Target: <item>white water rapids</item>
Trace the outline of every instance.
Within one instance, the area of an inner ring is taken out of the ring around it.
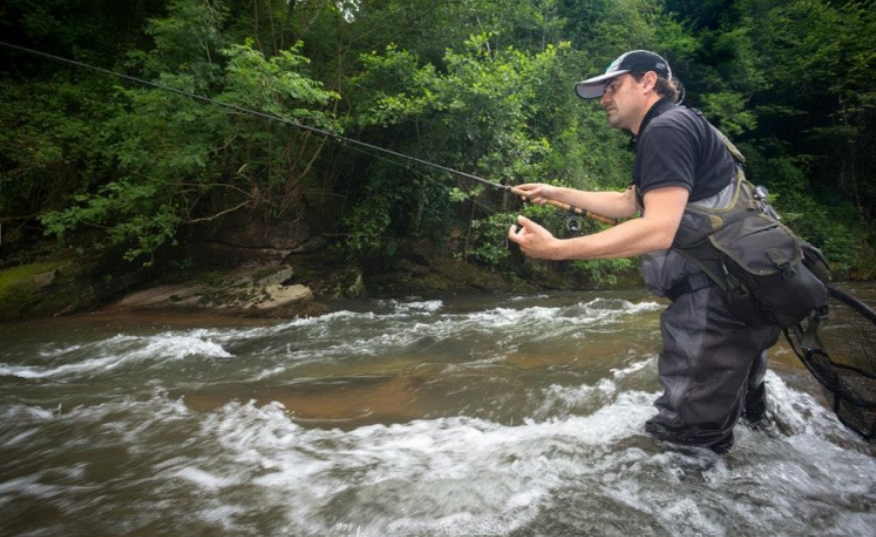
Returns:
[[[873,448],[848,433],[824,405],[816,384],[784,345],[773,350],[768,378],[769,422],[758,430],[741,421],[736,430],[737,445],[725,456],[668,450],[642,432],[659,391],[655,361],[660,348],[659,314],[663,306],[641,291],[467,299],[371,301],[343,304],[327,316],[274,323],[96,316],[0,326],[0,535],[5,536],[498,536],[876,536],[876,460]]]

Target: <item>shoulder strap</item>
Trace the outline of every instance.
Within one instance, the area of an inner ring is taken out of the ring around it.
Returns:
[[[726,135],[724,135],[716,126],[709,124],[723,142],[735,160],[740,164],[744,164],[746,160],[744,156],[738,149],[729,139]]]
[[[708,121],[700,110],[693,108],[689,108],[692,111],[706,122],[723,142],[731,154],[738,163],[743,164],[747,161],[742,153],[738,149],[729,139],[726,135]]]

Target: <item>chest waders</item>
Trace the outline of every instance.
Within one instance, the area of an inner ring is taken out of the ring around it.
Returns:
[[[766,253],[780,275],[783,267],[792,267],[802,278],[789,278],[796,282],[788,294],[796,309],[791,312],[774,311],[771,318],[760,317],[759,324],[781,326],[792,349],[823,388],[831,409],[845,426],[867,442],[876,443],[876,353],[872,344],[876,339],[876,310],[852,296],[828,285],[831,278],[828,263],[820,251],[777,222],[779,218],[766,202],[766,194],[746,180],[741,166],[745,158],[718,130],[719,135],[737,162],[737,172],[731,201],[722,208],[698,207],[695,202],[688,204],[672,249],[703,271],[685,278],[666,294],[674,301],[687,293],[713,285],[720,287],[728,298],[728,305],[733,304],[733,293],[748,290],[726,267],[715,247],[713,238],[724,230],[748,219],[755,222],[766,220],[781,226],[792,239],[793,251]],[[750,306],[752,310],[734,313],[742,319],[759,316],[755,296],[736,301]],[[758,283],[749,281],[756,290]],[[807,313],[805,318],[800,318],[800,312]],[[761,270],[769,273],[770,266]]]

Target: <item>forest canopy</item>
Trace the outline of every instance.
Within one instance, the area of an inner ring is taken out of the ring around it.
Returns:
[[[6,243],[48,236],[60,248],[117,246],[132,263],[150,263],[159,251],[183,251],[190,240],[242,218],[297,223],[324,234],[353,261],[390,258],[401,242],[426,240],[461,258],[501,270],[528,262],[514,257],[504,238],[514,214],[524,211],[565,234],[566,217],[541,207],[523,207],[505,191],[449,172],[342,142],[328,132],[506,185],[538,181],[591,189],[623,189],[629,181],[633,146],[629,135],[610,129],[599,106],[575,98],[574,82],[603,71],[609,62],[627,49],[650,49],[666,57],[685,88],[685,105],[699,109],[744,151],[751,181],[766,186],[784,221],[825,252],[838,274],[864,278],[876,276],[876,163],[876,10],[873,1],[779,0],[285,0],[7,0],[0,11],[0,159],[0,218]],[[628,265],[622,261],[575,264],[599,280]],[[29,51],[60,57],[63,63]]]

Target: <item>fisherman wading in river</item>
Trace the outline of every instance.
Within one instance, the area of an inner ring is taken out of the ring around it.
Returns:
[[[637,137],[636,156],[630,187],[624,192],[589,192],[537,183],[521,185],[515,189],[536,204],[557,201],[609,217],[626,219],[641,211],[641,216],[592,235],[563,239],[556,238],[544,228],[520,215],[508,235],[528,257],[551,260],[600,259],[640,256],[644,280],[651,291],[673,301],[661,316],[663,347],[659,357],[659,377],[665,392],[655,401],[659,412],[646,423],[646,430],[656,438],[678,444],[704,446],[723,453],[733,445],[733,428],[740,417],[755,422],[765,417],[766,401],[764,378],[768,348],[778,340],[779,327],[751,327],[729,311],[724,292],[698,266],[672,248],[690,222],[686,217],[689,205],[708,208],[723,208],[732,200],[736,186],[737,164],[720,134],[699,114],[678,104],[680,91],[666,60],[650,51],[631,51],[617,58],[603,74],[577,83],[576,92],[583,99],[599,98],[613,127],[628,130]]]

